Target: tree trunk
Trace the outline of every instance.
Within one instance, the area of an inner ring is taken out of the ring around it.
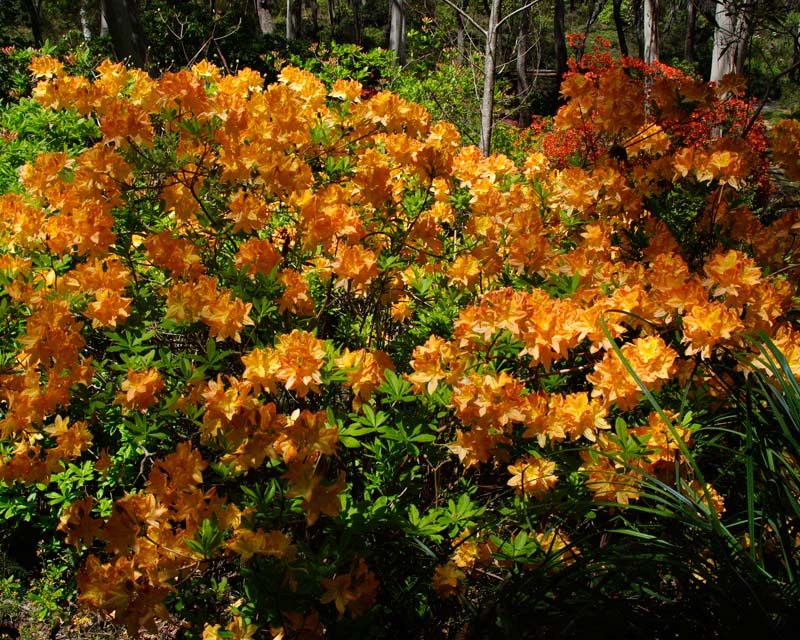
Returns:
[[[556,68],[556,81],[557,85],[556,89],[557,95],[561,84],[567,71],[567,50],[565,30],[565,5],[564,0],[555,0],[554,5],[554,49]]]
[[[337,24],[337,16],[335,11],[334,6],[333,0],[328,0],[327,4],[328,10],[328,14],[329,24],[331,31],[332,36],[335,35],[336,28]]]
[[[267,0],[254,0],[255,9],[258,19],[260,30],[262,34],[275,34],[275,26]]]
[[[457,61],[459,65],[464,65],[466,61],[465,46],[465,27],[463,15],[458,11],[456,11],[457,29],[456,35],[457,45]],[[465,0],[460,6],[463,11],[466,11],[469,0]]]
[[[286,39],[290,41],[299,37],[300,37],[301,17],[302,8],[301,1],[303,0],[286,0]]]
[[[613,18],[618,39],[621,54],[626,56],[629,55],[626,38],[624,30],[624,23],[621,10],[622,4],[622,0],[613,0]]]
[[[516,47],[516,88],[518,107],[518,113],[517,120],[520,128],[526,128],[530,125],[531,119],[531,112],[528,102],[530,91],[530,86],[528,81],[527,64],[527,57],[530,35],[530,8],[522,13]]]
[[[109,36],[109,31],[108,24],[105,11],[104,2],[101,1],[100,12],[100,36],[101,38]]]
[[[489,155],[491,148],[491,137],[493,125],[493,115],[496,59],[497,45],[497,27],[499,19],[499,13],[501,0],[492,0],[491,4],[488,27],[486,33],[486,43],[484,67],[484,82],[481,109],[480,149],[485,155]]]
[[[695,0],[687,0],[686,5],[687,18],[686,23],[686,30],[684,48],[684,57],[687,62],[692,63],[696,61],[695,46],[695,39],[697,10],[695,4]]]
[[[744,73],[748,44],[753,34],[754,26],[754,22],[752,18],[752,14],[754,7],[754,0],[748,0],[740,10],[737,17],[737,31],[739,38],[739,45],[737,49],[736,68],[737,73]]]
[[[139,19],[139,9],[137,0],[102,0],[103,12],[106,18],[116,58],[121,61],[126,61],[133,66],[140,68],[145,67],[147,47],[146,38]]]
[[[30,24],[35,48],[40,48],[42,44],[41,13],[41,6],[42,0],[25,0],[24,5],[28,12],[30,19]]]
[[[361,23],[360,0],[351,0],[351,5],[353,16],[353,32],[355,43],[361,46],[362,42],[362,28]]]
[[[390,22],[389,45],[390,50],[394,52],[394,64],[404,65],[406,60],[406,52],[405,48],[406,40],[406,31],[405,4],[404,0],[391,0],[390,15]]]
[[[311,36],[313,40],[319,40],[319,6],[317,0],[309,0],[308,5],[311,23]]]
[[[710,80],[717,83],[727,74],[737,72],[737,61],[739,57],[739,49],[743,47],[746,34],[744,20],[739,19],[733,0],[717,0],[715,13],[716,23],[712,56],[712,62]]]
[[[87,0],[81,0],[79,10],[82,34],[85,42],[89,42],[92,38],[92,34],[89,21],[89,10],[87,6]]]
[[[658,7],[657,0],[644,0],[644,7],[643,24],[644,30],[643,34],[644,40],[644,48],[643,59],[646,63],[650,64],[658,60],[659,56],[658,22]]]

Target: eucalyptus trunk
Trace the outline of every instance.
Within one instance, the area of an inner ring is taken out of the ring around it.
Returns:
[[[390,19],[389,48],[394,54],[394,64],[404,65],[406,60],[406,27],[405,4],[404,0],[391,0]]]
[[[106,19],[115,55],[118,60],[125,60],[135,67],[144,68],[146,60],[147,46],[146,38],[139,17],[139,8],[137,0],[102,0],[102,9]]]
[[[493,126],[493,117],[497,40],[497,34],[501,0],[491,0],[488,28],[486,32],[486,42],[484,66],[484,80],[481,109],[480,149],[485,155],[489,155],[491,148],[491,138]]]
[[[644,46],[644,51],[643,60],[649,64],[659,60],[658,9],[657,0],[644,0],[643,28]]]
[[[259,24],[259,27],[262,34],[275,34],[275,24],[267,0],[254,0],[254,4]]]

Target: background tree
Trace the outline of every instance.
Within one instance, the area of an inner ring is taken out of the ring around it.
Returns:
[[[396,61],[401,65],[405,64],[406,58],[406,21],[405,0],[390,0],[389,48],[394,52]]]
[[[119,60],[126,60],[134,67],[144,68],[147,57],[147,40],[141,24],[137,0],[103,0],[103,12],[106,18],[115,54]]]

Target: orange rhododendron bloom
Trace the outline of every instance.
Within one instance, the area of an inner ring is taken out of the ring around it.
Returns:
[[[745,305],[752,292],[753,288],[760,285],[762,272],[752,259],[739,251],[731,250],[725,253],[715,253],[702,269],[708,278],[702,282],[704,286],[711,290],[712,295],[719,298],[724,297],[726,305],[740,309]]]
[[[279,337],[274,349],[276,359],[278,364],[275,373],[275,378],[286,386],[288,390],[296,389],[298,397],[305,397],[310,390],[319,394],[321,381],[321,370],[326,354],[324,342],[310,333],[295,329],[289,334],[285,334]]]
[[[658,391],[675,373],[675,360],[678,354],[658,336],[652,336],[645,338],[638,338],[631,343],[621,346],[621,353],[645,385],[652,391]],[[594,373],[586,376],[587,381],[593,385],[592,398],[602,398],[605,403],[615,403],[621,410],[630,410],[638,403],[642,393],[638,385],[614,351],[608,351],[603,360],[594,367]]]
[[[536,458],[527,456],[518,460],[512,465],[507,467],[511,477],[506,484],[516,488],[517,494],[527,496],[540,497],[549,491],[558,481],[558,477],[555,472],[556,465],[554,461],[543,458]]]
[[[282,255],[274,248],[273,243],[269,240],[254,238],[250,238],[239,246],[235,259],[235,264],[238,269],[242,269],[246,266],[248,275],[252,276],[256,274],[270,275],[275,268],[282,262]]]
[[[583,437],[592,442],[596,440],[597,429],[609,429],[610,426],[606,420],[608,414],[607,409],[603,404],[585,393],[579,392],[565,395],[553,394],[549,396],[549,411],[547,416],[548,430],[552,437],[553,432],[559,431],[573,441]]]
[[[451,561],[443,565],[440,565],[435,568],[432,580],[432,584],[433,588],[439,596],[444,599],[455,597],[462,589],[466,576],[465,572]]]
[[[124,322],[130,315],[129,310],[132,298],[123,297],[118,292],[107,289],[102,289],[97,291],[95,301],[90,302],[86,311],[85,315],[92,320],[92,328],[107,327],[116,328],[118,322]]]
[[[411,365],[414,372],[405,377],[413,384],[415,393],[422,393],[423,389],[430,394],[435,392],[440,382],[446,378],[450,372],[448,366],[451,360],[456,355],[456,351],[451,343],[447,342],[435,335],[431,335],[425,344],[417,346],[413,351]]]
[[[240,527],[235,530],[234,536],[226,543],[226,548],[238,554],[245,563],[255,555],[264,555],[291,560],[295,557],[296,547],[291,544],[289,537],[278,531],[265,532],[261,529],[255,530]]]
[[[126,377],[121,384],[121,393],[118,393],[114,402],[129,410],[145,411],[158,401],[158,394],[164,389],[164,382],[159,371],[154,368],[143,371],[136,371],[129,369]]]
[[[349,573],[322,580],[321,584],[325,591],[321,599],[322,604],[333,602],[341,617],[347,609],[353,619],[362,615],[374,604],[377,597],[379,582],[374,574],[368,567],[363,558],[358,558],[354,563]]]
[[[377,259],[372,251],[359,245],[340,245],[336,253],[336,257],[331,264],[331,270],[337,277],[334,284],[335,288],[347,287],[356,292],[365,293],[367,284],[378,275]]]
[[[347,378],[345,385],[351,387],[355,395],[354,402],[354,407],[360,406],[362,401],[369,399],[374,389],[382,384],[385,378],[385,372],[388,368],[394,372],[394,365],[386,352],[378,350],[371,352],[362,349],[354,351],[346,350],[334,360],[335,365],[346,372]]]
[[[682,342],[687,344],[686,355],[700,354],[701,359],[707,359],[711,357],[713,349],[719,344],[724,344],[731,341],[734,333],[742,332],[745,328],[737,311],[720,302],[710,302],[705,304],[692,307],[682,318],[682,326],[684,335]]]
[[[284,292],[278,300],[280,312],[286,311],[299,316],[308,316],[314,314],[314,302],[311,296],[307,281],[303,274],[289,270],[284,270],[279,273],[278,279],[285,287]]]

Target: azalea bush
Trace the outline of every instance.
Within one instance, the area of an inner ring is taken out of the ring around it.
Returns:
[[[456,128],[390,92],[365,93],[357,81],[338,79],[329,88],[309,72],[287,66],[272,85],[250,69],[228,76],[207,61],[160,78],[105,61],[91,78],[69,75],[54,57],[34,60],[35,101],[47,109],[72,108],[99,127],[98,141],[81,152],[44,152],[20,170],[23,192],[0,196],[0,453],[0,496],[7,515],[20,513],[61,542],[77,563],[78,601],[137,634],[167,619],[193,638],[393,637],[400,628],[426,638],[446,631],[525,636],[519,612],[539,616],[584,609],[587,597],[626,611],[634,601],[646,617],[703,605],[697,619],[736,610],[768,625],[784,625],[797,611],[790,596],[797,572],[797,456],[789,422],[777,444],[782,472],[767,476],[787,488],[784,502],[755,507],[755,483],[731,463],[746,448],[771,421],[758,421],[783,397],[768,385],[800,375],[795,280],[797,211],[764,225],[743,196],[761,175],[767,156],[733,120],[718,123],[712,136],[690,136],[684,127],[703,110],[717,113],[733,91],[669,73],[630,75],[617,65],[571,75],[552,135],[578,130],[577,163],[563,164],[532,148],[516,161],[462,145]],[[692,222],[703,243],[670,231],[669,193],[676,188],[703,196]],[[800,135],[788,121],[774,151],[791,172]],[[744,405],[751,418],[745,440],[724,422]],[[759,333],[780,356],[780,369],[771,369],[750,334]],[[746,577],[767,591],[717,589],[731,576]],[[732,393],[761,371],[761,396]]]

